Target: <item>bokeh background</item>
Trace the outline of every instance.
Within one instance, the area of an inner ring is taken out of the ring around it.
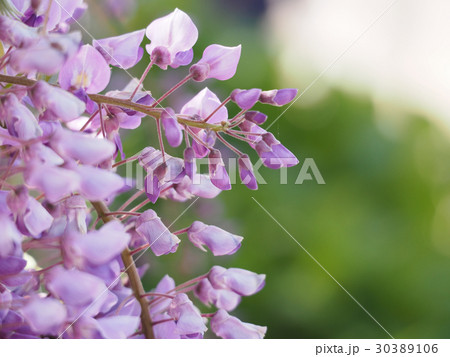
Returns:
[[[257,199],[395,338],[448,338],[450,334],[450,148],[448,130],[449,117],[450,47],[447,21],[450,9],[444,1],[387,1],[263,0],[123,1],[89,0],[91,10],[82,23],[97,39],[146,27],[151,21],[179,7],[190,15],[199,29],[199,40],[194,48],[197,59],[208,44],[217,43],[230,46],[242,44],[243,50],[236,77],[226,82],[209,81],[205,84],[223,99],[235,88],[263,88],[296,87],[307,92],[272,126],[271,131],[303,162],[305,158],[313,158],[326,183],[322,186],[311,180],[295,186],[300,166],[288,170],[287,184],[280,185],[280,172],[264,168],[259,170],[267,182],[255,193],[238,184],[214,200],[200,200],[175,224],[174,229],[183,228],[196,219],[222,227],[245,237],[242,248],[232,257],[214,257],[183,241],[176,254],[157,258],[148,253],[138,264],[150,263],[144,283],[150,289],[168,272],[178,283],[205,272],[213,265],[240,267],[267,275],[266,287],[257,295],[245,298],[234,314],[245,321],[268,326],[268,338],[387,338],[387,334],[269,217],[251,198]],[[187,74],[187,67],[169,71],[152,70],[144,86],[157,96]],[[130,156],[147,145],[157,145],[154,123],[150,119],[125,140],[125,149]],[[155,207],[168,225],[190,204],[161,201]],[[192,82],[170,100],[176,109],[203,87]],[[261,107],[269,116],[268,125],[282,113],[284,108]],[[130,79],[127,74],[116,70],[113,84],[119,88]],[[131,73],[138,78],[148,63],[145,57]]]

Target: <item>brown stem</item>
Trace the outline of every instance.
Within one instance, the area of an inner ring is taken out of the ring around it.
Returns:
[[[151,108],[148,106],[132,102],[130,100],[115,98],[99,94],[88,94],[89,98],[94,102],[117,106],[124,108],[135,110],[157,119],[160,118],[161,112],[165,109],[157,108]],[[216,131],[225,131],[226,129],[223,125],[206,123],[200,121],[196,121],[183,118],[177,117],[178,122],[183,125]],[[0,82],[28,86],[33,86],[37,81],[23,77],[11,76],[0,74]]]
[[[141,281],[134,261],[127,247],[121,254],[122,261],[125,267],[125,271],[128,275],[133,292],[136,299],[139,303],[141,307],[141,315],[140,315],[143,333],[146,338],[153,339],[154,335],[152,327],[152,321],[149,313],[147,300],[142,297],[145,293],[143,286]],[[105,203],[101,201],[96,202],[91,202],[98,214],[105,223],[109,222],[115,219],[114,217],[108,214],[109,210]]]

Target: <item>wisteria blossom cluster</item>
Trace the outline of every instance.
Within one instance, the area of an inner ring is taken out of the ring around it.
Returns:
[[[228,141],[230,137],[246,142],[251,150],[255,150],[265,166],[275,169],[295,165],[299,161],[273,135],[261,128],[267,115],[251,109],[258,102],[281,107],[296,96],[296,89],[269,90],[237,89],[223,100],[206,87],[178,109],[164,106],[164,100],[187,81],[203,82],[208,79],[227,80],[235,75],[242,48],[211,44],[189,69],[185,78],[159,98],[155,98],[141,86],[151,68],[158,67],[162,70],[190,65],[194,58],[193,48],[198,36],[197,28],[187,14],[178,9],[152,22],[144,29],[83,44],[80,32],[70,32],[70,25],[81,16],[88,6],[81,0],[10,0],[0,22],[0,209],[0,338],[202,338],[208,329],[221,338],[263,338],[267,328],[242,321],[230,314],[243,298],[257,293],[265,285],[265,275],[237,268],[214,266],[205,274],[178,284],[167,274],[149,291],[144,290],[141,280],[146,271],[145,264],[137,266],[134,262],[148,249],[154,257],[176,253],[179,244],[191,244],[216,256],[234,254],[240,247],[244,238],[200,221],[195,221],[187,228],[171,231],[151,206],[160,198],[183,202],[195,197],[212,198],[232,186],[217,143],[232,150],[238,156],[240,179],[251,189],[257,189],[257,184],[249,156],[236,148]],[[121,132],[138,128],[144,120],[155,120],[160,146],[142,148],[141,153],[126,157],[122,147]],[[100,94],[110,83],[112,66],[126,70],[135,66],[143,58],[150,61],[140,80],[134,79],[123,89]],[[146,170],[145,191],[129,186],[117,172],[117,167],[134,160]],[[171,157],[164,149],[164,140],[172,147],[185,146],[183,158]],[[108,210],[116,196],[128,193],[128,200],[116,211]],[[197,172],[196,159],[208,157],[209,175]],[[238,114],[230,118],[226,105],[237,105]],[[201,313],[201,306],[210,308],[216,312]],[[141,48],[145,35],[150,43]],[[190,243],[181,240],[185,235]]]

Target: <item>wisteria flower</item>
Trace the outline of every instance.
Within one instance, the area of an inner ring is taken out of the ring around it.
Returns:
[[[151,43],[145,47],[150,55],[151,61],[163,69],[167,69],[168,66],[174,63],[177,65],[190,63],[185,59],[192,59],[189,53],[186,57],[185,53],[190,51],[193,46],[196,42],[198,37],[198,30],[188,15],[179,9],[175,9],[173,12],[161,18],[155,20],[146,28],[146,36],[150,39]]]
[[[128,69],[135,66],[139,62],[143,55],[143,48],[139,47],[143,39],[146,30],[139,30],[133,32],[118,36],[101,39],[92,41],[94,48],[104,57],[108,64],[124,69]]]

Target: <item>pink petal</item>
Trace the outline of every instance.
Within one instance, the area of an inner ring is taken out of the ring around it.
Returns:
[[[59,82],[62,88],[74,90],[82,88],[88,93],[98,93],[107,87],[110,79],[111,72],[109,65],[100,53],[95,48],[90,45],[83,45],[76,55],[64,64],[59,75]]]

